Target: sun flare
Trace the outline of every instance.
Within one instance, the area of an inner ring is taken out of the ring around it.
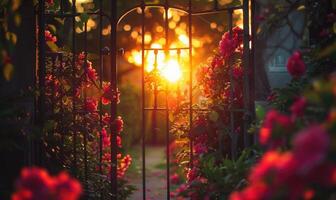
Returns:
[[[161,72],[162,76],[170,82],[174,83],[180,80],[182,76],[182,74],[180,66],[177,60],[169,60],[166,65],[162,68]]]

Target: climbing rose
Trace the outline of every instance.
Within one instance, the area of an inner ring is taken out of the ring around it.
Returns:
[[[85,108],[87,112],[93,112],[97,111],[98,103],[95,99],[89,98],[87,99],[86,99],[84,107]]]
[[[115,126],[117,133],[118,133],[122,132],[123,128],[123,125],[124,123],[121,117],[119,116],[118,116],[114,123],[115,125]]]
[[[110,143],[110,141],[109,137],[105,128],[104,127],[101,131],[102,140],[103,148],[108,147],[109,147]]]
[[[221,54],[224,58],[226,58],[230,57],[233,53],[235,49],[235,44],[232,38],[231,38],[229,33],[225,33],[222,38],[222,39],[219,44],[219,50]]]
[[[57,40],[56,36],[53,36],[49,30],[45,30],[45,38],[46,42],[53,42],[53,43],[57,42]]]
[[[300,78],[305,73],[306,69],[305,63],[303,62],[301,52],[297,51],[295,52],[294,52],[292,56],[288,59],[287,65],[287,69],[291,76],[295,78]]]
[[[115,93],[110,83],[109,82],[105,82],[104,81],[103,86],[102,103],[105,105],[109,104],[110,103],[112,102],[110,101],[116,101],[118,104],[120,101],[120,91],[119,93],[118,88],[116,92]]]
[[[87,62],[87,76],[89,80],[93,80],[94,81],[98,79],[97,77],[97,73],[95,69],[92,67],[92,63],[88,61]]]

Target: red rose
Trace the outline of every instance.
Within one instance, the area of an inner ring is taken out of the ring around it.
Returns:
[[[87,112],[93,112],[97,111],[98,103],[96,100],[89,98],[87,99],[86,99],[84,107],[85,108]]]
[[[304,97],[300,97],[302,98],[297,99],[292,105],[290,108],[290,112],[291,111],[294,118],[302,116],[304,113],[305,108],[307,103],[305,98]]]
[[[298,51],[296,51],[288,60],[287,65],[287,69],[291,76],[295,78],[299,78],[305,74],[306,68],[305,64],[302,59],[301,53]]]

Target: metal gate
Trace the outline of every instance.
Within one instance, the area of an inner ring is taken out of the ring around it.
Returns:
[[[156,112],[165,112],[166,130],[166,147],[167,199],[170,199],[170,192],[169,143],[170,139],[169,132],[168,86],[163,89],[165,96],[165,106],[161,107],[157,105],[158,91],[158,83],[154,81],[153,91],[154,101],[154,106],[147,106],[146,99],[146,77],[148,74],[145,69],[146,52],[152,52],[154,55],[154,61],[153,72],[159,68],[158,57],[160,53],[167,55],[173,51],[180,57],[181,51],[188,51],[189,58],[188,69],[188,97],[189,127],[193,126],[193,115],[195,111],[193,107],[193,92],[194,83],[193,79],[195,66],[199,63],[193,62],[193,34],[192,25],[194,16],[200,16],[220,13],[227,16],[228,31],[231,33],[233,28],[233,12],[240,9],[243,13],[243,28],[244,32],[243,41],[243,59],[244,79],[243,81],[244,109],[230,109],[230,126],[232,133],[234,130],[234,112],[244,113],[244,146],[248,146],[252,142],[247,133],[247,129],[253,118],[254,106],[254,71],[253,67],[254,25],[253,20],[254,0],[242,0],[237,3],[230,6],[221,6],[222,1],[218,0],[208,1],[212,4],[208,9],[202,10],[195,8],[197,1],[193,0],[180,1],[184,4],[184,8],[175,4],[179,1],[163,0],[154,2],[145,0],[139,0],[138,5],[122,13],[118,17],[118,0],[110,0],[110,8],[108,12],[104,11],[103,6],[103,0],[96,0],[97,11],[81,13],[77,11],[75,0],[70,3],[66,0],[59,0],[59,9],[55,12],[48,12],[46,9],[46,0],[39,0],[37,11],[37,61],[36,82],[40,91],[36,103],[36,121],[43,124],[47,110],[45,101],[46,81],[46,62],[51,62],[53,67],[57,67],[56,62],[63,59],[63,52],[48,52],[45,41],[45,33],[47,21],[50,20],[61,19],[67,21],[70,27],[71,49],[72,58],[71,63],[73,76],[75,76],[76,60],[75,55],[82,51],[84,56],[85,63],[82,67],[87,71],[88,48],[87,37],[88,27],[87,22],[84,23],[83,38],[82,44],[83,49],[79,50],[76,31],[76,17],[85,16],[95,16],[98,22],[98,26],[99,34],[97,38],[98,42],[98,72],[100,83],[97,87],[101,89],[104,76],[104,58],[109,57],[111,63],[108,63],[110,76],[111,89],[117,93],[117,79],[118,57],[117,32],[118,25],[126,15],[135,10],[141,10],[141,45],[142,109],[142,189],[143,199],[146,200],[146,140],[145,136],[146,122],[146,112],[152,112],[154,121],[152,125],[153,132],[157,131],[156,118]],[[148,47],[145,44],[145,10],[148,8],[160,8],[164,9],[164,24],[163,22],[165,44],[162,48]],[[169,25],[168,16],[170,8],[186,13],[188,20],[188,24],[186,32],[188,32],[188,46],[180,48],[171,48],[169,45]],[[87,158],[87,134],[84,130],[84,144],[80,144],[84,148],[78,148],[78,132],[71,130],[73,147],[72,152],[72,168],[74,175],[77,175],[77,168],[84,167],[84,181],[88,181],[89,177]],[[117,134],[112,134],[110,154],[111,179],[110,186],[111,199],[116,199],[118,190],[117,173]],[[117,119],[117,101],[112,101],[110,108],[110,114],[112,119]],[[108,42],[103,39],[103,25],[109,24],[111,28]],[[84,114],[77,112],[74,100],[73,105],[72,116],[73,124],[75,124],[77,116]],[[190,166],[193,162],[193,144],[192,137],[190,137]],[[231,146],[232,157],[234,158],[238,150],[236,145]],[[100,163],[102,160],[102,139],[100,139],[99,156]],[[77,158],[78,151],[84,151],[84,158]],[[101,125],[104,114],[100,108],[99,117]],[[84,159],[84,166],[77,165],[78,159]],[[109,125],[111,132],[117,131],[111,122]],[[102,172],[102,166],[100,165],[99,171]],[[75,95],[76,91],[72,91],[72,95]],[[233,77],[232,72],[229,77]],[[52,107],[54,102],[50,102]],[[63,153],[61,144],[61,154]],[[100,101],[99,108],[102,106]]]

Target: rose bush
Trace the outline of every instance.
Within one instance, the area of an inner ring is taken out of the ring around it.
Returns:
[[[186,125],[183,111],[178,113],[173,124],[172,132],[176,135],[179,152],[177,153],[178,163],[184,163],[184,175],[180,174],[186,181],[171,195],[179,197],[190,197],[194,199],[218,199],[227,198],[231,191],[235,189],[240,188],[246,184],[245,176],[248,168],[253,164],[258,152],[252,149],[247,149],[243,152],[238,150],[241,149],[243,129],[243,113],[234,113],[235,123],[232,131],[230,131],[230,108],[238,109],[243,108],[243,77],[244,71],[242,67],[243,35],[243,30],[236,26],[232,31],[232,35],[226,32],[219,43],[218,50],[213,57],[209,59],[207,64],[201,65],[197,72],[197,83],[201,90],[202,95],[206,100],[204,105],[192,105],[198,107],[206,108],[208,112],[196,112],[193,119],[193,125],[190,131]],[[193,141],[193,163],[188,163],[189,155],[187,137],[192,137]],[[237,146],[237,150],[237,155],[232,154],[231,145]]]
[[[47,106],[46,117],[52,128],[48,129],[44,142],[47,153],[57,158],[61,165],[74,171],[82,182],[86,190],[93,191],[90,195],[96,198],[107,198],[110,194],[111,162],[111,136],[115,134],[117,138],[118,160],[117,174],[118,180],[118,198],[123,199],[127,198],[135,188],[130,186],[124,176],[130,165],[131,165],[132,159],[130,155],[123,155],[122,146],[122,141],[123,121],[120,116],[113,120],[109,113],[110,104],[113,102],[119,103],[120,92],[113,90],[109,82],[101,82],[92,62],[87,59],[88,55],[86,53],[82,53],[75,55],[68,53],[62,52],[62,60],[52,47],[50,49],[52,57],[47,57],[46,65],[47,69],[46,74],[46,104]],[[57,38],[50,33],[50,31],[46,31],[46,41],[55,45]],[[73,60],[75,60],[75,65],[73,68]]]

